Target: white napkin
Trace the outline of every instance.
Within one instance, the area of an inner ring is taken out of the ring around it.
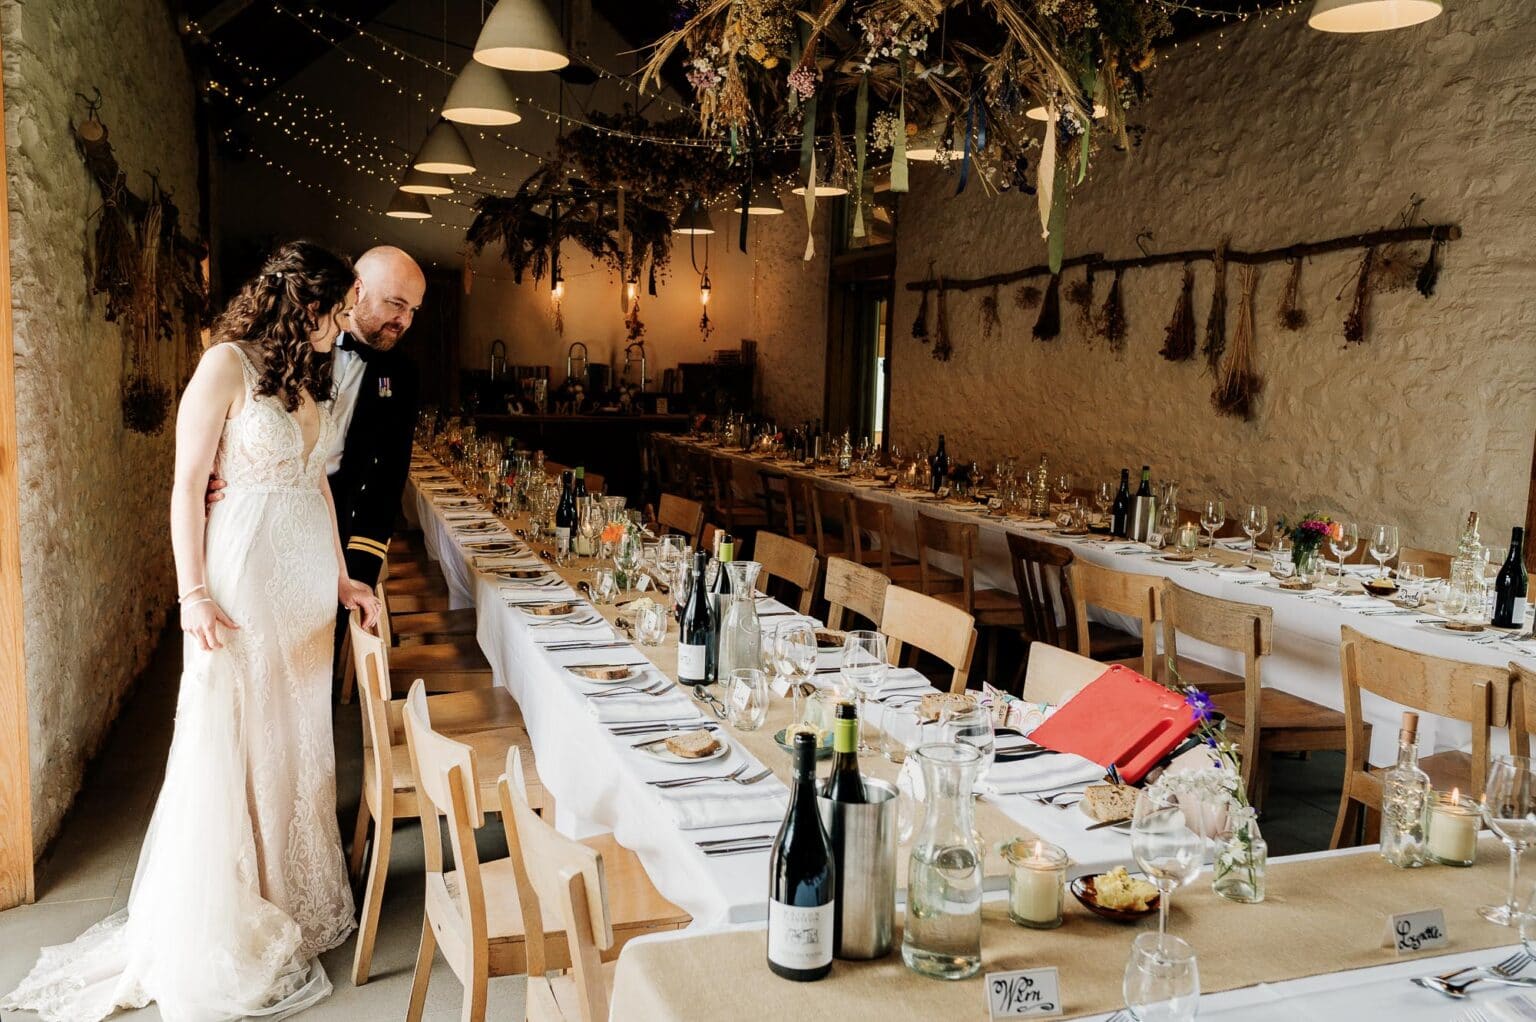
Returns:
[[[917,671],[909,669],[901,669],[890,673],[880,688],[878,695],[882,696],[902,692],[912,692],[933,690],[931,682]]]
[[[1518,994],[1484,1004],[1474,1011],[1470,1009],[1466,1012],[1455,1016],[1454,1022],[1525,1022],[1536,1017],[1536,998],[1528,994]]]
[[[632,694],[585,699],[589,714],[602,723],[625,723],[690,719],[697,714],[699,725],[707,721],[697,709],[697,704],[679,692],[674,692],[658,696]]]
[[[1085,758],[1071,754],[1062,753],[1043,755],[1019,761],[992,764],[978,789],[989,795],[1003,795],[1050,791],[1075,785],[1092,783],[1102,780],[1105,774],[1105,768]]]
[[[754,785],[720,784],[713,783],[661,791],[663,804],[680,830],[695,830],[760,823],[776,823],[782,820],[787,807],[787,789],[775,778],[768,778]]]

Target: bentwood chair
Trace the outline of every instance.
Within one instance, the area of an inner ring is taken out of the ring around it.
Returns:
[[[1073,610],[1077,653],[1084,657],[1095,658],[1095,640],[1098,641],[1097,656],[1124,651],[1131,637],[1125,633],[1088,621],[1089,608],[1097,608],[1124,616],[1140,622],[1140,656],[1133,655],[1119,661],[1150,678],[1160,677],[1157,651],[1161,584],[1158,576],[1119,571],[1074,558],[1064,569]]]
[[[353,983],[367,983],[388,873],[395,821],[418,814],[418,776],[405,745],[400,716],[403,701],[392,699],[388,667],[381,639],[362,628],[357,612],[350,614],[349,629],[359,682],[363,720],[363,779],[349,864],[353,880],[363,879],[370,822],[373,836],[353,964]],[[532,749],[517,706],[508,692],[500,687],[426,697],[424,684],[417,682],[443,731],[456,737],[491,769],[515,746]],[[541,786],[534,797],[541,809],[551,804]]]
[[[850,612],[867,620],[873,629],[880,629],[884,612],[886,593],[891,584],[889,579],[879,571],[840,557],[833,557],[828,560],[824,581],[824,595],[829,607],[826,623],[829,628],[840,631],[844,626],[844,612]]]
[[[1361,693],[1370,693],[1410,709],[1471,724],[1471,752],[1452,751],[1420,756],[1419,763],[1437,792],[1457,789],[1475,800],[1481,797],[1489,770],[1491,727],[1509,727],[1510,751],[1519,754],[1524,748],[1523,720],[1511,721],[1511,679],[1509,669],[1438,658],[1395,647],[1343,625],[1340,650],[1347,737],[1344,780],[1340,808],[1330,847],[1337,848],[1356,844],[1364,815],[1364,840],[1375,842],[1382,802],[1381,769],[1369,767],[1370,726],[1364,722]],[[1524,719],[1526,706],[1517,702],[1514,716]]]
[[[662,493],[656,515],[657,524],[664,534],[683,534],[694,549],[699,549],[705,521],[704,507],[696,501],[670,493]]]
[[[1085,648],[1077,622],[1077,598],[1069,568],[1076,564],[1073,552],[1065,546],[1010,532],[1007,536],[1010,559],[1024,619],[1023,632],[1030,645],[1041,643],[1075,651],[1102,662],[1111,662],[1134,656],[1144,651],[1144,640],[1097,622],[1089,622],[1086,629],[1087,643]]]
[[[974,620],[971,615],[953,605],[918,592],[891,585],[886,592],[880,630],[887,638],[888,660],[894,666],[901,666],[904,647],[910,646],[937,657],[952,669],[949,691],[957,693],[965,690],[977,637]]]
[[[787,583],[799,591],[798,610],[800,614],[809,614],[814,596],[818,571],[818,559],[814,548],[768,531],[759,531],[753,545],[753,559],[762,565],[762,571],[767,577]]]

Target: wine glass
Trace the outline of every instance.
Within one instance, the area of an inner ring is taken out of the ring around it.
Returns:
[[[1054,495],[1058,504],[1065,504],[1068,499],[1071,495],[1072,487],[1072,481],[1070,475],[1062,474],[1056,477],[1054,483]]]
[[[1399,599],[1404,607],[1417,607],[1422,603],[1425,578],[1425,568],[1422,563],[1399,561],[1396,572],[1400,595]]]
[[[1180,938],[1146,932],[1136,936],[1123,979],[1123,997],[1132,1017],[1140,1022],[1186,1022],[1195,1018],[1200,994],[1200,984],[1196,956],[1191,946]]]
[[[1334,522],[1330,532],[1329,545],[1338,562],[1339,588],[1343,587],[1345,575],[1344,568],[1344,559],[1355,552],[1359,544],[1359,526],[1353,522]]]
[[[1169,904],[1174,890],[1192,881],[1200,872],[1203,864],[1205,845],[1204,806],[1196,799],[1155,786],[1138,792],[1131,829],[1131,850],[1137,864],[1159,890],[1159,936],[1166,935]]]
[[[1502,925],[1513,925],[1518,922],[1519,912],[1517,900],[1521,852],[1536,843],[1536,764],[1528,757],[1501,755],[1493,760],[1481,807],[1486,823],[1504,842],[1511,853],[1507,896],[1504,904],[1479,908],[1479,913],[1488,921]]]
[[[804,620],[789,622],[780,626],[774,631],[775,641],[773,656],[778,673],[794,685],[813,677],[817,661],[817,646],[814,627]]]
[[[1268,512],[1266,506],[1254,504],[1248,504],[1245,509],[1241,522],[1243,531],[1250,539],[1249,557],[1245,562],[1246,566],[1251,566],[1257,551],[1257,538],[1268,529]]]
[[[1397,526],[1389,524],[1378,524],[1372,530],[1369,546],[1369,551],[1373,559],[1377,561],[1381,577],[1386,578],[1386,563],[1398,554],[1399,538]]]
[[[990,712],[988,708],[979,705],[949,713],[947,706],[940,722],[942,736],[941,741],[969,745],[977,749],[982,758],[976,774],[976,783],[980,783],[995,760],[995,736]]]
[[[1208,545],[1214,547],[1215,541],[1215,534],[1226,521],[1226,516],[1224,502],[1218,498],[1206,501],[1202,512],[1200,522],[1203,529],[1209,534]]]
[[[856,630],[847,633],[842,650],[841,675],[854,689],[858,697],[860,728],[859,755],[868,755],[875,751],[863,737],[863,725],[866,704],[869,698],[879,691],[885,680],[888,670],[886,637],[880,631]]]
[[[1113,503],[1113,491],[1111,485],[1107,482],[1100,482],[1096,488],[1094,496],[1094,504],[1100,513],[1101,518],[1108,512]]]

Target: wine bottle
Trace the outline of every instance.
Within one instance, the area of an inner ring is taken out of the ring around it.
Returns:
[[[572,528],[572,548],[577,556],[590,556],[593,552],[582,536],[581,519],[585,506],[585,499],[587,495],[584,466],[577,466],[574,470],[573,499],[575,513]]]
[[[1144,543],[1152,531],[1156,521],[1156,500],[1152,493],[1150,482],[1150,466],[1143,465],[1140,483],[1132,501],[1131,518],[1129,529],[1129,538]]]
[[[835,866],[828,837],[818,812],[815,788],[815,763],[817,740],[814,734],[802,732],[794,736],[795,784],[784,820],[773,843],[771,854],[767,957],[771,972],[794,981],[814,981],[825,977],[831,969],[835,922]]]
[[[1111,529],[1113,535],[1123,538],[1128,538],[1131,507],[1131,501],[1129,489],[1129,468],[1122,468],[1119,486],[1111,508],[1111,514],[1112,518]]]
[[[833,731],[833,743],[834,757],[830,774],[825,787],[824,796],[834,801],[853,803],[863,803],[867,801],[859,768],[857,751],[859,726],[856,706],[852,703],[838,703],[836,709]]]
[[[1523,559],[1523,527],[1513,527],[1507,556],[1495,582],[1495,605],[1492,621],[1493,626],[1507,628],[1520,628],[1524,626],[1526,610],[1528,578]]]
[[[938,438],[937,448],[931,459],[931,479],[930,484],[932,492],[936,494],[945,484],[949,468],[949,458],[947,454],[945,438],[941,433]]]
[[[693,565],[689,568],[686,585],[687,596],[683,607],[680,625],[677,664],[679,682],[699,687],[708,684],[713,680],[712,662],[714,658],[716,619],[709,598],[705,581],[709,553],[701,550],[695,553]]]
[[[562,491],[555,515],[555,526],[557,557],[562,561],[569,555],[572,534],[576,525],[576,506],[574,498],[574,479],[572,471],[564,471],[562,475]]]

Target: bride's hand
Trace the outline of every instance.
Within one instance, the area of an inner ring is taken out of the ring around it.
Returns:
[[[224,648],[221,640],[220,627],[238,631],[240,626],[236,625],[212,599],[204,597],[182,605],[180,613],[180,624],[184,632],[197,638],[204,652]]]
[[[339,603],[349,610],[361,610],[361,626],[372,631],[379,617],[380,609],[379,601],[371,588],[365,584],[343,576],[339,582]]]

